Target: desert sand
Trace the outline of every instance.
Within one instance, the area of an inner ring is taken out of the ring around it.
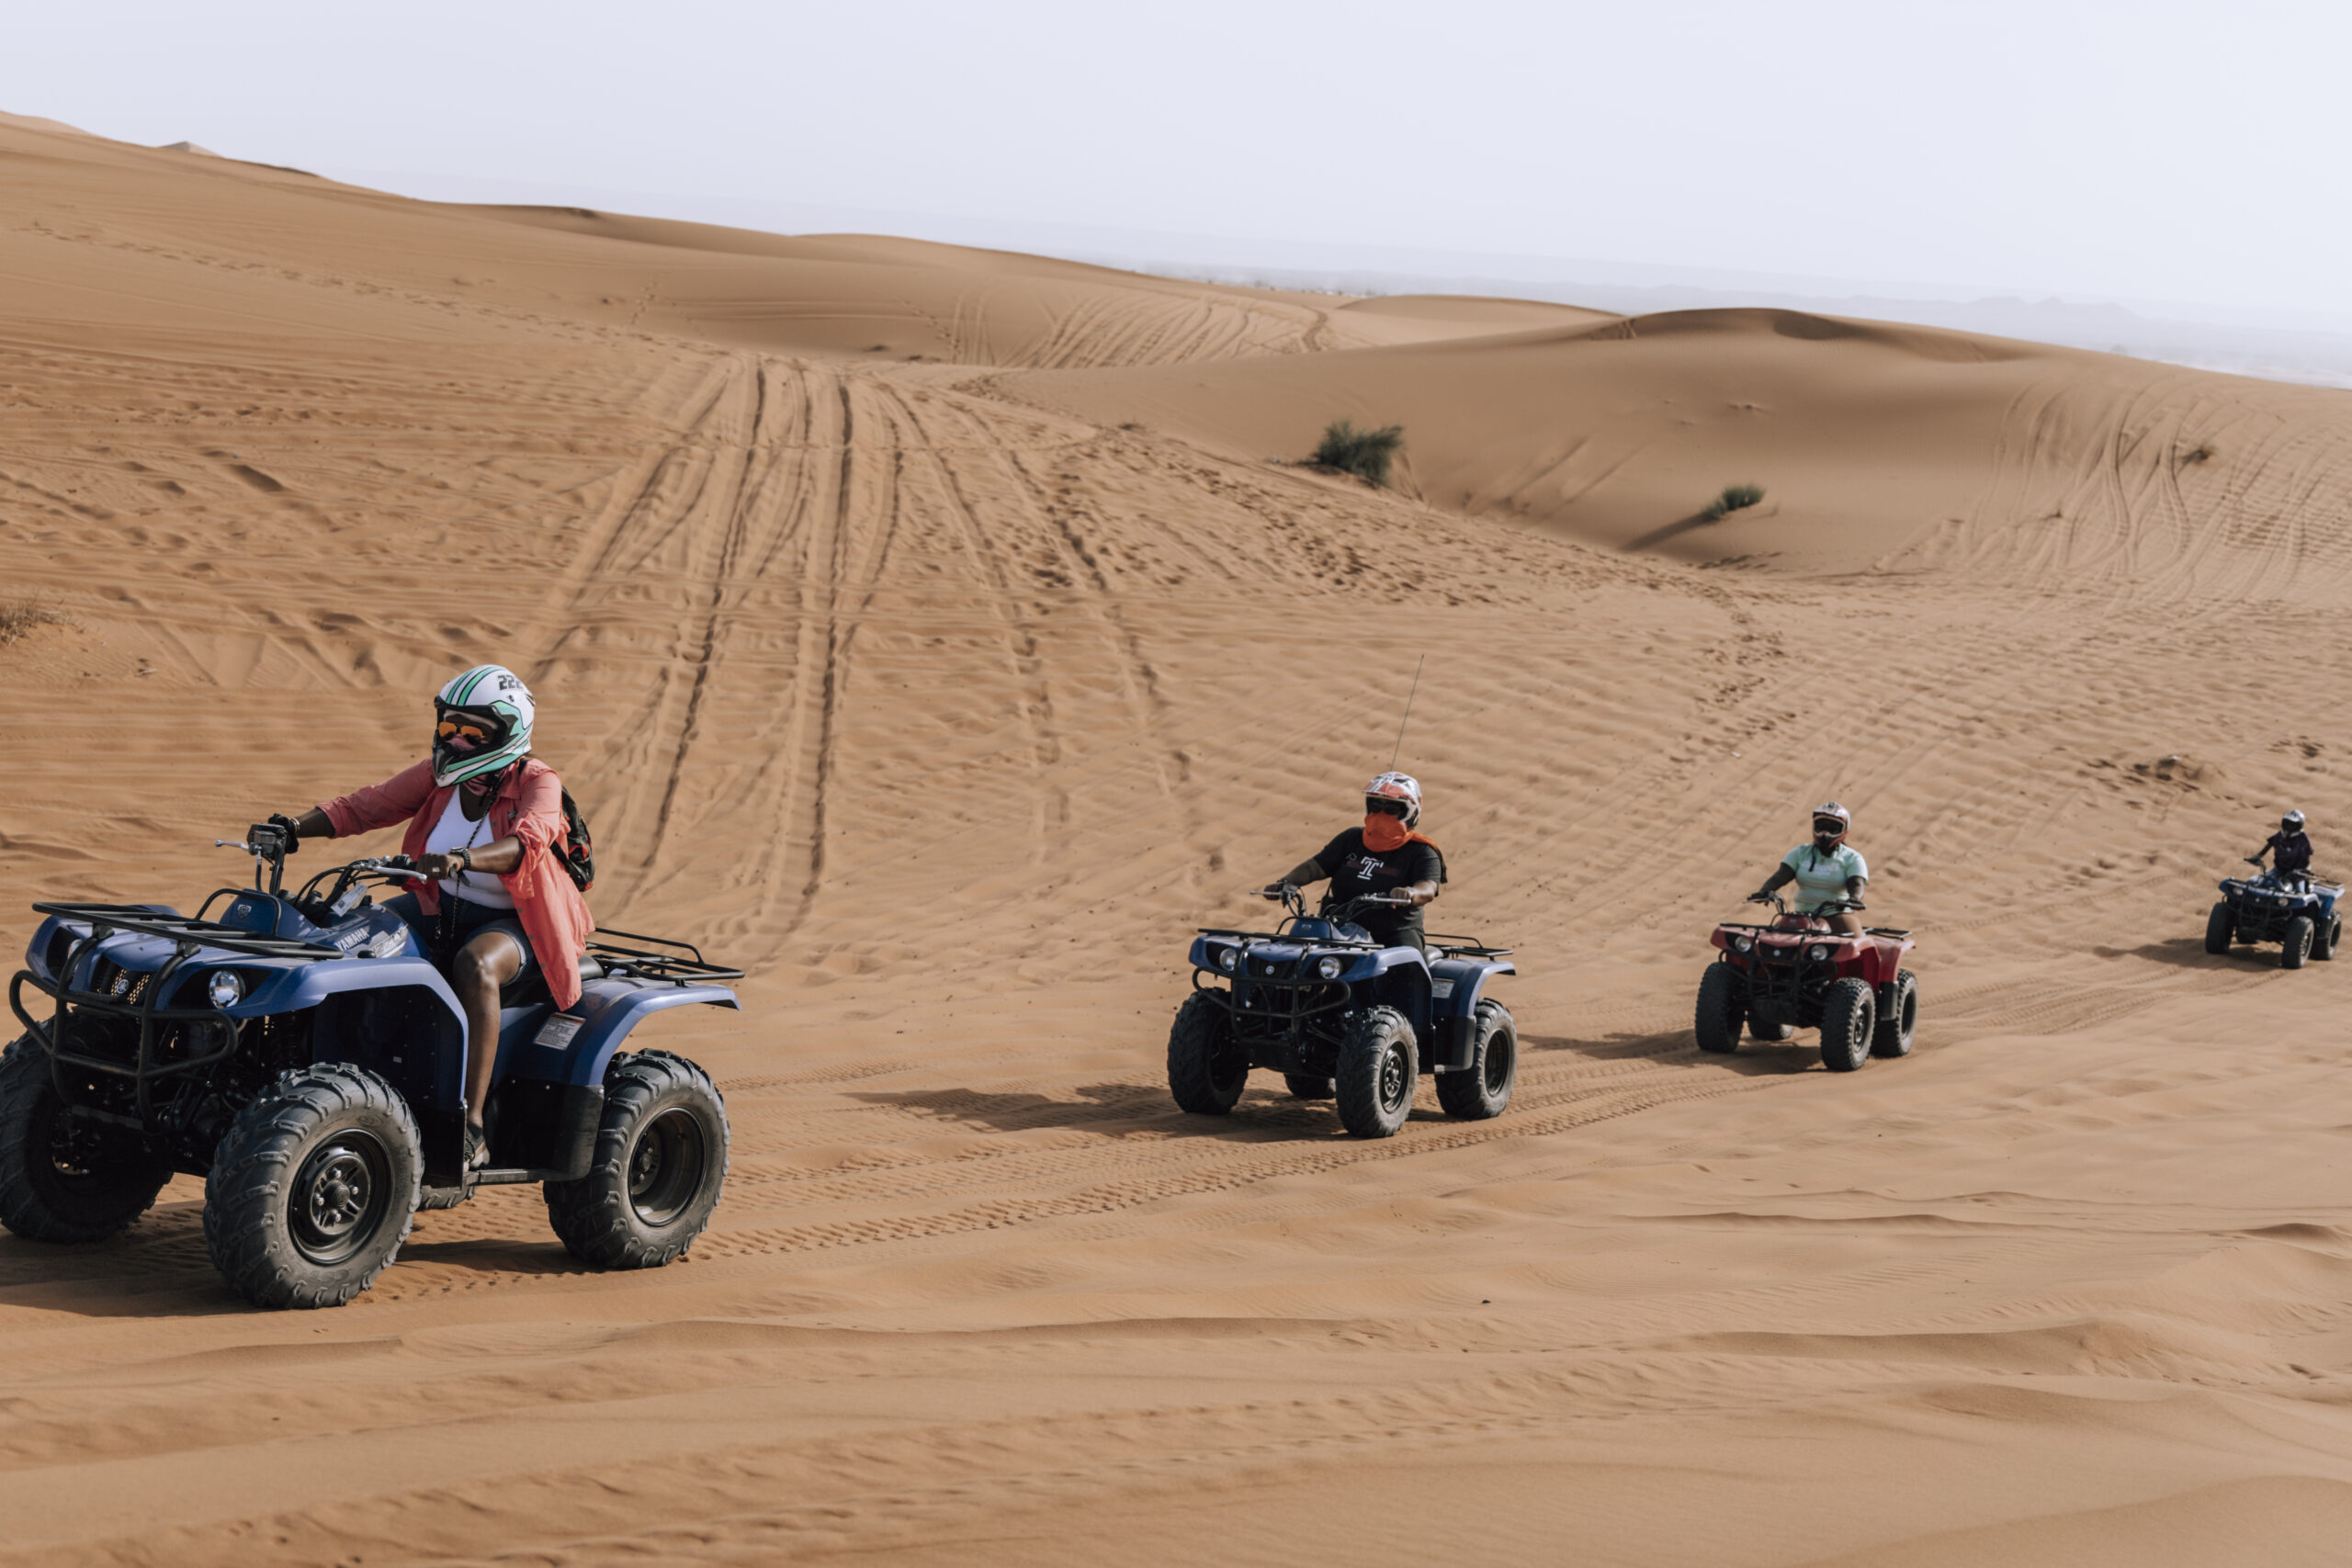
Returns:
[[[373,1291],[339,1312],[249,1311],[207,1265],[193,1179],[114,1242],[66,1250],[0,1237],[0,1563],[1535,1563],[1720,1568],[2341,1563],[2352,1521],[2352,1147],[2342,967],[2200,951],[2211,886],[2293,806],[2312,813],[2323,868],[2352,869],[2342,628],[2352,600],[2352,396],[1988,338],[1757,310],[1633,318],[1511,301],[1281,295],[877,237],[778,237],[580,211],[432,206],[191,151],[141,149],[15,118],[0,121],[0,592],[62,616],[0,649],[0,942],[19,951],[39,897],[198,900],[243,872],[216,836],[390,773],[421,753],[438,682],[492,659],[533,682],[542,742],[597,829],[601,920],[687,938],[751,970],[742,1014],[668,1012],[636,1036],[711,1067],[735,1129],[728,1198],[686,1261],[648,1274],[591,1275],[570,1261],[528,1189],[428,1215]],[[1454,878],[1430,923],[1518,948],[1519,1098],[1498,1122],[1449,1122],[1429,1091],[1400,1137],[1363,1144],[1264,1075],[1230,1120],[1178,1114],[1160,1061],[1191,932],[1353,820],[1428,655],[1403,752]],[[1799,1039],[1702,1060],[1690,1024],[1705,941],[1833,795],[1853,807],[1876,918],[1915,929],[1925,1007],[1917,1055],[1834,1077]],[[1393,492],[1292,463],[1334,417],[1407,427]],[[1729,482],[1765,486],[1764,504],[1708,524],[1703,503]]]

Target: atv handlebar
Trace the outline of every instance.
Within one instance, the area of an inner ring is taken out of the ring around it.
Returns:
[[[1849,912],[1861,912],[1867,908],[1860,900],[1846,897],[1825,899],[1810,910],[1801,913],[1815,918]],[[1759,891],[1747,896],[1746,902],[1771,904],[1777,915],[1786,916],[1793,912],[1788,903],[1775,892]]]

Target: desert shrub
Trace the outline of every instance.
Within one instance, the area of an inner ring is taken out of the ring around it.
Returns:
[[[1702,515],[1709,521],[1717,521],[1732,512],[1755,506],[1763,499],[1765,492],[1761,486],[1751,484],[1736,484],[1725,487],[1703,511]]]
[[[41,626],[64,624],[65,616],[34,600],[21,599],[0,603],[0,646],[12,645]]]
[[[1322,440],[1309,460],[1314,465],[1357,477],[1375,486],[1387,486],[1392,458],[1404,443],[1402,425],[1358,431],[1347,419],[1335,420],[1325,431]]]

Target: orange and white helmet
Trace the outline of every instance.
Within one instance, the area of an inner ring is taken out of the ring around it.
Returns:
[[[1374,801],[1402,802],[1406,808],[1405,821],[1408,828],[1417,826],[1421,809],[1421,791],[1417,780],[1409,775],[1396,772],[1388,772],[1374,777],[1365,785],[1364,794],[1368,804]]]

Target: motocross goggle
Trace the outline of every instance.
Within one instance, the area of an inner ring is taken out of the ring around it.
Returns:
[[[1408,816],[1409,804],[1402,800],[1367,795],[1365,801],[1367,814],[1381,814],[1392,816],[1401,819]]]
[[[512,732],[512,723],[505,716],[490,710],[450,706],[436,703],[435,749],[458,755],[468,755],[503,744]]]
[[[1813,824],[1813,831],[1815,838],[1841,838],[1848,830],[1849,825],[1844,821],[1832,818],[1816,818]]]

